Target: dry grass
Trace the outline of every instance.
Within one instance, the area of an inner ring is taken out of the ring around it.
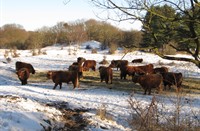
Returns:
[[[120,76],[120,71],[113,71],[113,84],[106,84],[105,81],[101,82],[100,81],[100,76],[98,71],[88,71],[83,73],[84,76],[83,77],[80,81],[81,83],[91,86],[104,87],[111,88],[117,90],[127,91],[130,92],[140,90],[140,91],[142,90],[139,85],[135,85],[131,80],[131,77],[126,77],[129,79],[127,80],[121,80],[119,76]]]
[[[38,72],[38,70],[35,74],[31,74],[29,80],[28,81],[35,83],[40,82],[44,82],[48,80],[46,76],[47,72],[48,71],[44,71]]]
[[[153,96],[151,101],[148,105],[144,106],[139,99],[138,101],[137,99],[133,94],[128,101],[132,112],[130,113],[131,117],[129,121],[128,122],[132,129],[140,131],[190,131],[195,131],[200,130],[200,125],[198,117],[198,112],[193,111],[191,106],[190,110],[191,109],[190,113],[184,115],[179,112],[185,110],[182,108],[185,104],[182,98],[186,95],[179,93],[175,94],[177,95],[172,103],[175,108],[171,115],[167,114],[166,112],[167,108],[165,104],[159,99],[158,101],[156,96]],[[160,105],[162,105],[162,109],[157,108]],[[195,118],[196,119],[191,119],[191,118]]]
[[[182,86],[184,91],[188,93],[195,93],[200,94],[200,79],[194,78],[185,78],[183,82],[183,86]]]
[[[132,126],[133,126],[132,129],[136,129],[142,131],[150,130],[154,130],[169,131],[167,130],[176,131],[187,130],[191,129],[195,131],[195,130],[199,130],[199,126],[191,128],[188,124],[190,121],[190,117],[186,118],[185,117],[185,122],[180,119],[180,114],[181,106],[180,102],[181,98],[177,97],[177,100],[174,105],[177,109],[174,113],[174,117],[171,118],[164,115],[166,114],[157,109],[157,105],[158,101],[157,101],[154,96],[151,102],[151,103],[144,108],[138,100],[132,99],[129,100],[129,103],[133,112],[130,115],[132,116],[128,123]],[[120,71],[113,70],[113,84],[107,84],[104,82],[100,82],[100,78],[99,73],[98,71],[91,71],[83,72],[83,78],[81,78],[80,83],[80,84],[85,85],[89,88],[95,87],[100,88],[112,88],[112,90],[116,90],[121,91],[140,93],[143,94],[143,89],[138,84],[134,84],[131,80],[131,76],[130,78],[128,75],[127,80],[121,80],[119,76],[120,76]],[[199,79],[188,78],[184,78],[182,86],[182,93],[184,97],[185,95],[183,94],[200,94],[200,83]],[[106,109],[105,105],[101,105],[97,110],[96,115],[100,117],[100,119],[105,120],[111,120],[112,122],[112,117]],[[44,82],[47,80],[46,75],[47,72],[36,72],[36,74],[35,75],[31,75],[30,81],[35,82]],[[176,91],[174,87],[170,90],[164,91],[163,95],[169,96],[170,95],[176,94]],[[163,124],[159,123],[160,119],[165,119],[168,123]],[[72,127],[71,125],[67,125],[67,127]],[[195,115],[192,117],[196,117]],[[67,122],[70,123],[72,122]],[[180,124],[183,123],[185,124]]]
[[[106,108],[106,106],[107,105],[103,104],[97,109],[96,114],[98,116],[99,116],[101,120],[106,120],[104,119],[111,121],[113,121],[113,119],[112,115],[110,115]]]
[[[113,84],[106,84],[105,81],[101,82],[100,81],[100,77],[98,69],[97,71],[87,71],[83,72],[83,78],[80,79],[80,84],[88,85],[88,89],[90,87],[100,87],[100,88],[104,87],[116,90],[123,91],[139,93],[143,93],[143,90],[140,85],[136,84],[131,81],[131,76],[127,76],[127,80],[121,80],[120,77],[120,71],[113,70]],[[196,78],[184,78],[183,81],[182,86],[182,90],[184,93],[199,94],[200,94],[200,80]],[[47,71],[39,71],[41,72],[36,72],[36,74],[31,74],[29,81],[34,83],[39,82],[43,82],[47,81],[46,75]],[[176,87],[175,87],[170,90],[164,91],[164,94],[168,94],[176,92]]]
[[[113,71],[113,84],[107,84],[104,82],[101,83],[100,80],[99,72],[97,71],[92,71],[84,72],[83,74],[84,76],[82,80],[81,78],[81,83],[82,83],[86,84],[90,86],[105,87],[111,88],[115,90],[118,90],[130,92],[134,91],[136,93],[138,92],[143,93],[143,90],[139,84],[132,83],[131,76],[127,76],[127,80],[121,80],[120,77],[120,71],[115,71],[117,70]],[[184,78],[183,80],[182,87],[182,91],[185,93],[200,94],[200,79],[192,78]],[[176,88],[175,87],[170,90],[164,91],[164,93],[168,94],[176,92]]]

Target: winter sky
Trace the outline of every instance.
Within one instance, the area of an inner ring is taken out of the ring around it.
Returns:
[[[43,27],[43,26],[47,26],[50,27],[55,25],[59,22],[73,22],[77,20],[82,20],[95,19],[100,21],[103,19],[99,19],[98,14],[102,14],[103,10],[98,9],[87,0],[0,0],[0,27],[1,27],[6,24],[17,24],[21,25],[28,31],[33,31]],[[139,22],[132,23],[126,22],[120,22],[122,23],[107,21],[113,25],[126,30],[130,30],[134,29],[139,30],[141,26]],[[106,18],[106,13],[105,16]]]

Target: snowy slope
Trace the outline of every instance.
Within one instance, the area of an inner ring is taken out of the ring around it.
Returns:
[[[32,63],[37,72],[51,70],[67,70],[70,64],[76,61],[77,57],[81,56],[87,59],[96,59],[98,64],[103,58],[104,55],[108,61],[116,59],[121,59],[124,53],[118,53],[113,55],[107,54],[108,50],[100,51],[96,54],[91,54],[91,51],[83,48],[79,49],[74,55],[69,55],[68,49],[72,47],[63,47],[58,45],[48,47],[41,49],[48,54],[44,55],[33,56],[29,50],[23,51],[19,49],[20,57],[14,58],[13,57],[11,63],[2,63],[6,61],[3,55],[4,55],[4,49],[0,49],[0,99],[1,97],[0,106],[0,130],[7,130],[30,131],[41,130],[45,127],[51,126],[45,120],[54,118],[58,122],[53,124],[63,125],[62,121],[59,121],[62,115],[60,111],[53,107],[49,107],[45,106],[45,103],[52,102],[67,102],[71,108],[82,108],[90,110],[84,116],[92,121],[88,130],[104,130],[99,127],[105,127],[110,130],[132,130],[128,124],[127,120],[130,119],[130,115],[131,111],[127,100],[129,99],[131,93],[107,89],[106,87],[98,88],[94,87],[90,88],[83,84],[81,88],[72,89],[72,85],[63,84],[63,89],[52,90],[53,82],[50,80],[46,82],[30,83],[26,86],[22,86],[15,73],[15,62],[20,61]],[[144,58],[144,64],[153,63],[155,67],[164,64],[168,67],[170,71],[178,72],[182,72],[185,77],[191,77],[200,78],[200,71],[194,64],[185,62],[173,61],[165,60],[152,54],[135,51],[127,54],[124,58],[129,61],[138,58]],[[103,107],[101,106],[105,106],[107,112],[112,116],[113,120],[102,120],[96,116],[96,110]],[[146,96],[139,94],[133,94],[143,105],[147,105],[151,100],[153,96]],[[168,109],[168,112],[173,112],[175,106],[167,98],[157,95],[158,99],[162,99]],[[193,101],[192,105],[194,111],[198,112],[200,108],[200,103],[199,96],[192,96]],[[183,107],[185,112],[180,112],[184,114],[190,109],[191,105],[186,105]],[[16,98],[13,100],[13,96]]]

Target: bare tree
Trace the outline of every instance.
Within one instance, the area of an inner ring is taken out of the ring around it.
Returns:
[[[174,22],[181,23],[179,28],[174,28],[173,31],[180,32],[180,28],[184,25],[185,30],[187,30],[188,36],[187,35],[187,40],[183,41],[186,43],[184,47],[180,48],[180,47],[173,45],[169,45],[178,51],[183,51],[189,53],[193,58],[172,57],[166,56],[157,52],[156,53],[161,57],[165,59],[184,61],[191,62],[195,64],[196,66],[200,68],[200,59],[199,55],[200,47],[200,20],[199,22],[200,17],[199,13],[200,9],[200,4],[199,0],[119,0],[121,1],[113,0],[91,0],[91,2],[99,8],[104,9],[107,13],[107,19],[120,22],[123,21],[140,21],[145,29],[147,29],[143,31],[149,31],[152,35],[152,39],[154,39],[154,43],[158,41],[158,39],[150,26],[146,23],[145,18],[145,16],[149,11],[153,17],[154,16],[159,17],[159,18],[168,22]],[[161,5],[165,5],[165,4],[175,9],[177,14],[180,14],[175,16],[178,16],[176,17],[169,17],[166,15],[161,14],[152,8],[151,7],[159,6]],[[193,49],[191,50],[190,46],[187,46],[191,43],[193,43]],[[180,40],[179,42],[183,44],[182,39],[178,39]],[[163,26],[163,30],[167,28],[167,26]],[[150,23],[151,18],[148,22]],[[177,17],[180,16],[182,17]]]
[[[87,40],[87,34],[85,30],[85,26],[83,21],[79,20],[75,21],[77,22],[70,23],[66,25],[65,24],[65,29],[67,33],[69,40],[71,43],[78,43],[78,44],[86,40]]]
[[[87,39],[87,31],[86,33],[84,22],[81,20],[77,20],[76,22],[70,23],[64,25],[65,29],[65,31],[67,34],[67,35],[69,42],[70,46],[69,50],[69,54],[71,54],[71,44],[77,44],[77,46],[73,48],[74,53],[72,54],[76,54],[76,53],[78,50],[80,46],[80,43],[86,41]]]

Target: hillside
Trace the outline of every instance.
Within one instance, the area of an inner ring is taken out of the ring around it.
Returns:
[[[16,130],[29,130],[29,131],[53,129],[53,130],[62,129],[66,129],[70,127],[79,130],[83,128],[86,130],[115,130],[128,131],[132,129],[129,123],[132,111],[128,102],[129,99],[138,100],[144,108],[150,104],[153,97],[156,96],[156,99],[163,103],[168,116],[173,116],[175,108],[174,102],[176,98],[175,92],[168,95],[164,94],[149,95],[143,96],[143,90],[136,91],[134,94],[131,88],[135,91],[135,89],[141,87],[129,80],[121,82],[117,75],[118,72],[114,68],[115,75],[113,85],[107,85],[104,83],[99,83],[101,79],[98,79],[98,69],[93,75],[92,71],[84,73],[85,77],[80,80],[80,88],[73,89],[72,84],[68,84],[64,83],[61,91],[57,86],[56,90],[52,90],[54,83],[50,80],[46,80],[45,73],[50,70],[67,70],[69,66],[76,61],[77,57],[83,57],[87,59],[94,59],[98,63],[103,60],[104,56],[110,62],[111,60],[120,59],[124,55],[122,50],[118,50],[116,54],[110,55],[106,49],[102,51],[98,50],[96,54],[91,54],[91,50],[87,50],[83,47],[74,52],[73,51],[74,47],[56,45],[54,46],[46,47],[41,50],[44,54],[33,56],[31,50],[17,50],[19,57],[14,58],[9,54],[11,61],[8,63],[4,57],[5,48],[0,50],[0,99],[1,97],[0,106],[0,129],[13,131]],[[200,79],[200,70],[192,63],[176,61],[165,60],[153,54],[136,51],[127,54],[124,58],[130,62],[134,59],[141,58],[144,60],[142,64],[134,64],[130,63],[130,65],[142,65],[152,63],[155,67],[164,66],[168,67],[170,71],[183,73],[185,79],[185,83],[184,87],[186,87],[186,82],[189,89],[191,83],[195,82],[197,93],[190,93],[184,92],[181,101],[183,105],[179,115],[183,118],[189,114],[191,110],[198,116],[190,119],[200,119],[199,112],[200,107],[199,92],[198,83]],[[35,76],[31,74],[30,80],[29,80],[27,85],[22,86],[15,73],[15,61],[21,61],[31,63],[36,70]],[[72,116],[79,116],[75,122],[75,124],[68,124],[73,123],[72,120],[65,119]],[[102,110],[107,112],[106,118],[102,118],[99,114]],[[126,82],[129,86],[129,90],[124,90],[119,88],[126,88]],[[69,55],[69,47],[72,51],[73,54]],[[190,80],[191,79],[196,80],[188,83],[186,80]],[[163,105],[159,105],[159,109],[163,108]],[[71,112],[71,116],[65,116]],[[101,64],[97,64],[97,70],[100,65]],[[191,101],[188,103],[184,102],[187,100]],[[112,86],[112,90],[108,88]],[[160,122],[165,122],[164,120]]]

